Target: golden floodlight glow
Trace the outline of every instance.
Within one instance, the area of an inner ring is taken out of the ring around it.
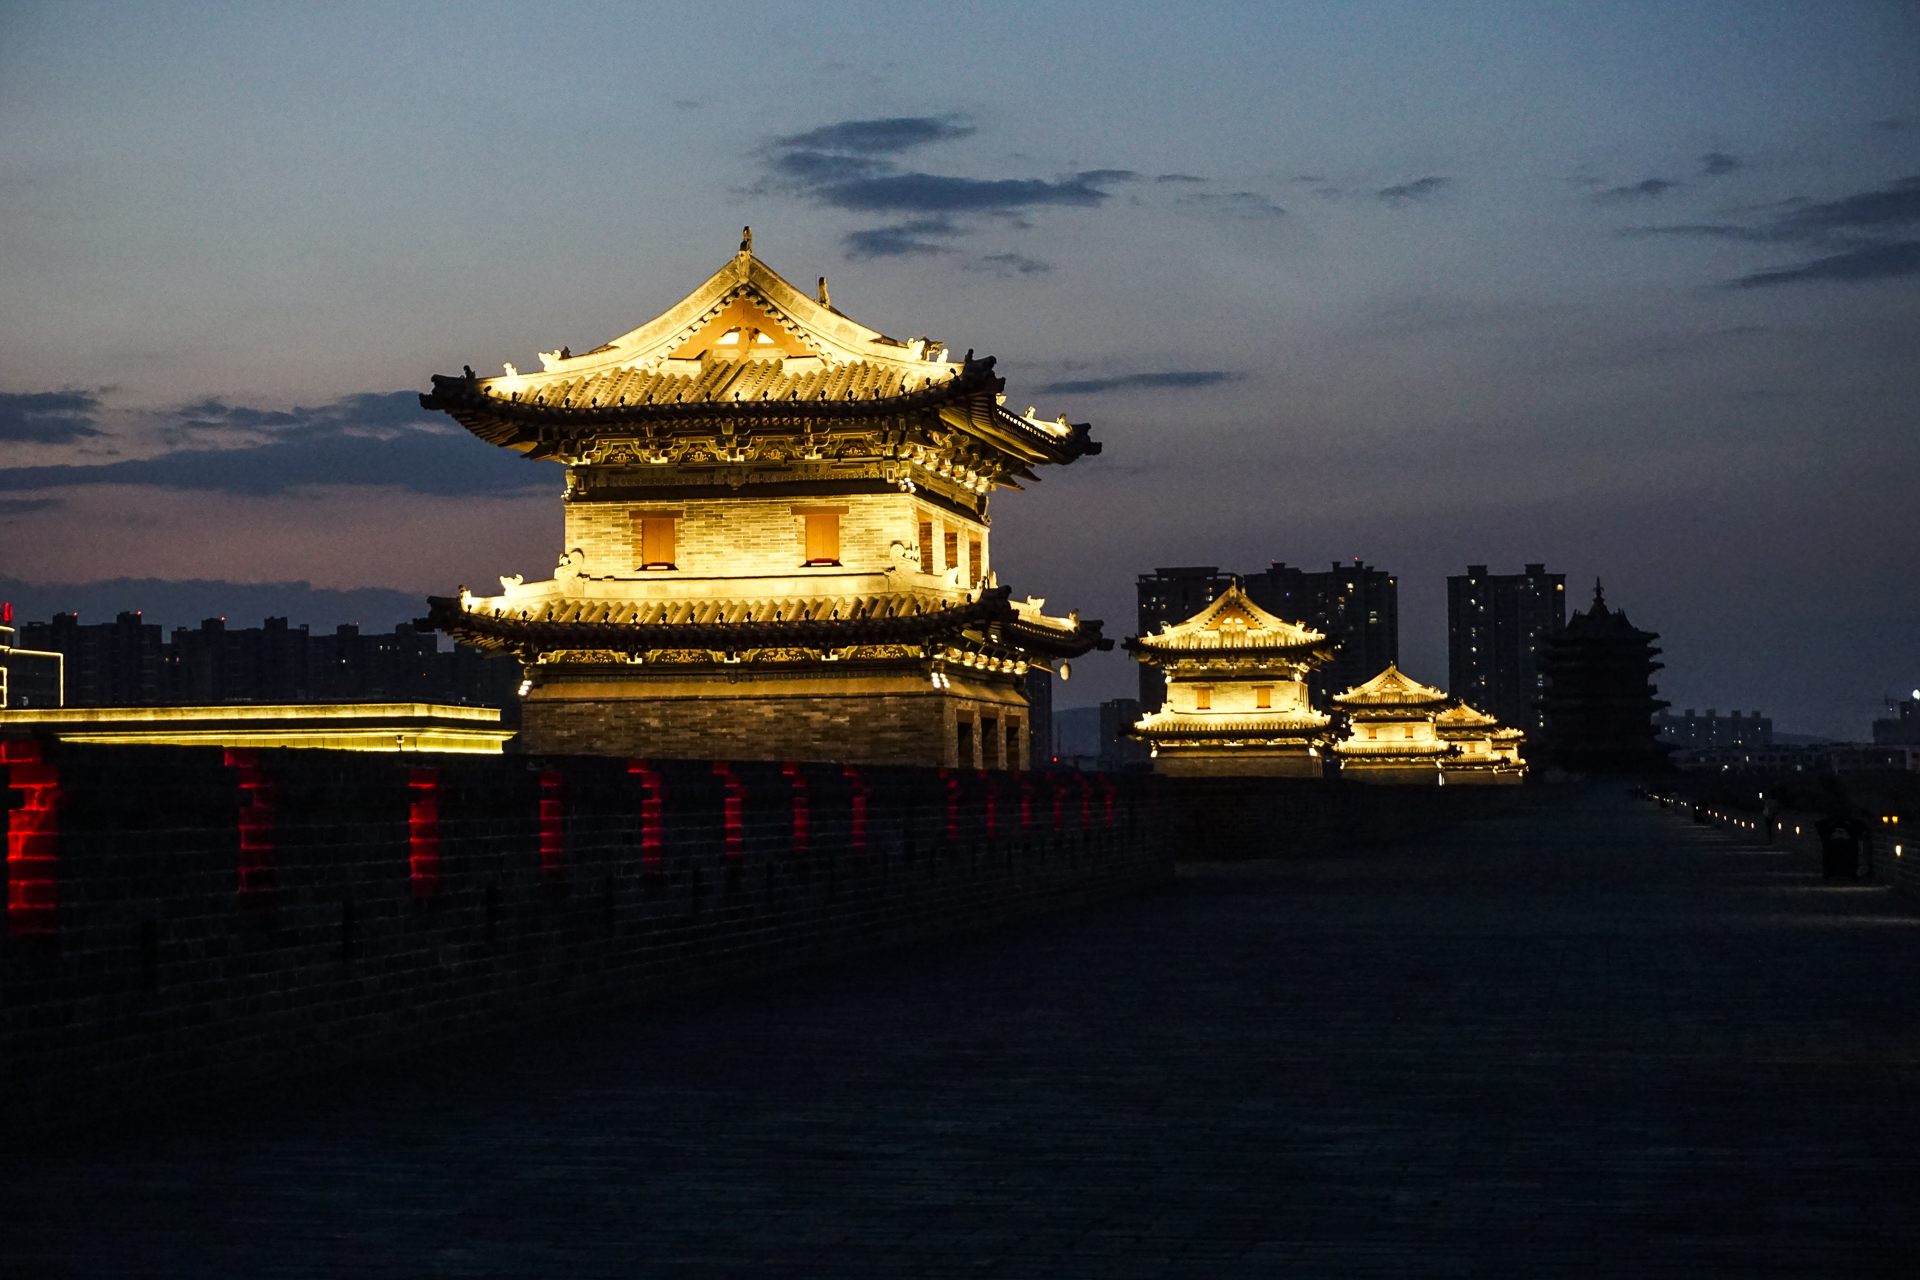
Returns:
[[[772,757],[1021,769],[1032,763],[1024,675],[1043,667],[1070,681],[1068,659],[1109,644],[1094,621],[1042,613],[1043,600],[1016,599],[995,573],[988,495],[1100,450],[1087,425],[1011,413],[993,357],[948,359],[944,342],[889,337],[791,283],[758,259],[746,234],[737,253],[694,290],[637,327],[577,355],[563,345],[540,353],[538,371],[503,362],[504,378],[437,375],[421,406],[447,415],[485,444],[565,466],[563,550],[549,579],[502,576],[498,595],[458,591],[428,598],[428,626],[465,645],[520,662],[521,743],[532,751],[592,751],[625,758],[655,753],[663,724],[685,752],[713,759],[772,752]],[[999,725],[993,737],[952,733],[962,713]],[[895,731],[899,716],[920,726],[912,734]]]
[[[245,748],[277,747],[387,752],[409,751],[498,754],[515,732],[502,726],[498,708],[412,703],[229,706],[187,706],[0,711],[0,727],[34,728],[50,732],[59,740],[85,743],[214,746]]]
[[[1249,599],[1237,581],[1195,615],[1126,642],[1138,660],[1161,668],[1167,692],[1160,708],[1144,715],[1129,732],[1147,743],[1157,771],[1175,775],[1251,775],[1320,777],[1321,748],[1329,738],[1330,717],[1311,706],[1304,676],[1332,656],[1326,635],[1269,613]]]

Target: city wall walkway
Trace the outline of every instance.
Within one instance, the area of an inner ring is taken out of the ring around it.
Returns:
[[[26,1276],[1112,1276],[1913,1275],[1920,1240],[1920,914],[1879,887],[1823,885],[1809,856],[1750,847],[1612,792],[1594,789],[1398,847],[1357,849],[1339,858],[1191,867],[1170,892],[717,996],[515,1032],[84,1131],[36,1135],[0,1158],[0,1274]]]

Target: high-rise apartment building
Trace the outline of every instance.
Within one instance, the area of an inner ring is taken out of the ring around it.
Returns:
[[[1664,709],[1655,714],[1653,722],[1660,740],[1685,748],[1707,748],[1773,746],[1773,722],[1756,710],[1746,716],[1737,708],[1726,717],[1718,716],[1716,709],[1709,708],[1703,717],[1697,715],[1694,708],[1686,708],[1683,716],[1677,716]]]
[[[1364,684],[1398,661],[1397,577],[1356,559],[1349,564],[1334,562],[1328,571],[1313,572],[1277,561],[1266,571],[1244,577],[1246,595],[1264,609],[1285,620],[1298,622],[1327,635],[1339,645],[1332,663],[1309,674],[1309,690],[1318,701]]]
[[[28,622],[21,625],[21,647],[64,654],[65,702],[71,707],[98,707],[152,705],[169,701],[161,627],[143,621],[140,612],[120,612],[113,623],[82,625],[77,614],[62,612],[46,623]]]
[[[1538,667],[1542,639],[1566,625],[1565,574],[1547,574],[1544,564],[1527,564],[1520,574],[1492,575],[1486,565],[1470,565],[1466,574],[1448,577],[1449,694],[1506,724],[1535,734],[1544,723],[1538,703],[1546,685]]]
[[[198,628],[175,628],[170,641],[138,612],[122,612],[113,623],[81,624],[74,613],[58,614],[49,622],[22,623],[20,648],[8,652],[8,704],[14,708],[52,706],[61,696],[52,654],[63,658],[65,705],[78,708],[170,705],[283,704],[342,702],[410,702],[500,706],[510,722],[517,711],[521,663],[493,659],[468,646],[441,653],[433,633],[403,622],[390,633],[362,633],[356,625],[342,625],[332,634],[310,635],[308,626],[290,626],[286,617],[268,618],[260,628],[229,628],[224,618],[206,618]]]

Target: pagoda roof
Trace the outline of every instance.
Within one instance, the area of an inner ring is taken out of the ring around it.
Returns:
[[[1004,386],[991,358],[951,360],[944,346],[923,338],[903,342],[853,321],[828,303],[809,297],[760,262],[745,242],[738,254],[692,293],[653,320],[577,357],[566,349],[541,354],[542,371],[522,372],[510,365],[500,377],[433,375],[433,392],[420,397],[423,408],[447,412],[483,440],[540,457],[577,451],[583,442],[605,435],[650,434],[665,423],[760,423],[765,431],[823,419],[854,422],[890,418],[918,410],[936,410],[948,424],[994,443],[1021,463],[1063,463],[1101,450],[1086,425],[1009,412],[1001,403]]]
[[[1362,708],[1386,708],[1425,709],[1449,702],[1448,694],[1414,680],[1398,670],[1396,664],[1390,663],[1386,669],[1365,683],[1333,696],[1333,701],[1349,707]]]
[[[1518,728],[1501,726],[1496,718],[1480,711],[1463,702],[1457,702],[1434,717],[1436,731],[1441,738],[1450,741],[1467,741],[1484,740],[1512,745],[1525,740],[1526,734]]]
[[[1602,581],[1596,577],[1594,598],[1590,609],[1585,611],[1576,610],[1561,631],[1552,638],[1569,640],[1603,640],[1650,641],[1658,638],[1657,633],[1646,632],[1633,627],[1623,610],[1609,608],[1605,602]]]
[[[1389,742],[1358,739],[1348,736],[1334,743],[1334,750],[1344,759],[1374,763],[1397,760],[1415,762],[1430,762],[1440,758],[1452,756],[1457,750],[1450,742],[1438,739],[1409,742]]]
[[[1265,714],[1194,712],[1163,709],[1145,715],[1131,727],[1133,736],[1159,741],[1301,736],[1318,737],[1329,727],[1332,718],[1326,714],[1310,710],[1289,714]]]
[[[1482,712],[1463,702],[1458,702],[1435,716],[1435,724],[1442,729],[1472,729],[1493,728],[1498,726],[1497,718]]]
[[[644,601],[566,597],[532,600],[516,607],[492,600],[428,597],[429,611],[415,626],[444,632],[460,643],[487,650],[604,650],[638,652],[661,649],[840,648],[853,645],[915,644],[982,631],[999,643],[1049,657],[1076,657],[1096,648],[1111,648],[1098,621],[1047,619],[1011,601],[1009,587],[985,590],[973,601],[931,607],[889,595],[850,599],[836,596],[749,600]]]
[[[1322,652],[1320,656],[1331,656],[1328,635],[1277,617],[1251,601],[1237,579],[1218,597],[1185,621],[1163,626],[1159,632],[1128,639],[1124,645],[1139,656],[1198,654],[1212,655]]]

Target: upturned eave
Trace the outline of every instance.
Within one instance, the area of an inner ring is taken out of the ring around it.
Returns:
[[[660,650],[695,649],[728,652],[765,648],[837,649],[860,645],[973,641],[1049,659],[1077,657],[1113,643],[1102,636],[1100,621],[1078,621],[1069,631],[1020,622],[1009,600],[1010,588],[984,590],[978,599],[944,608],[902,615],[853,618],[795,618],[755,621],[664,622],[554,621],[469,609],[457,597],[428,597],[429,613],[415,622],[420,629],[441,631],[462,644],[481,649],[526,654],[563,650],[587,650],[637,654]]]

